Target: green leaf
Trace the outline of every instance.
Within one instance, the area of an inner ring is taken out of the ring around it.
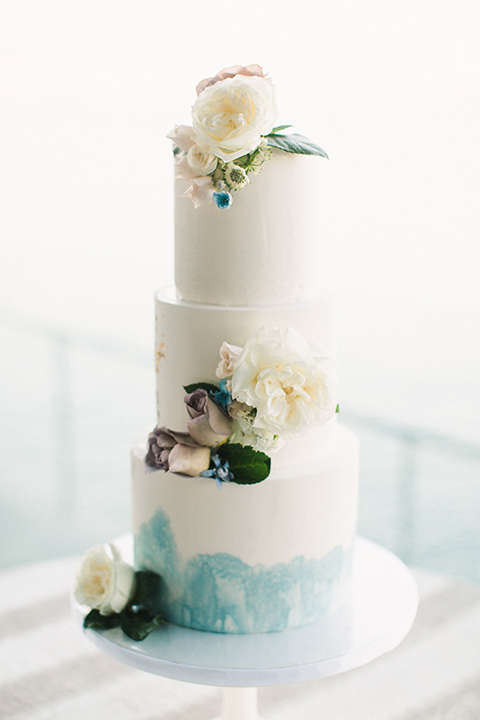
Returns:
[[[338,413],[340,412],[339,404],[337,404],[335,412]]]
[[[249,166],[251,162],[251,158],[253,153],[250,153],[245,155],[238,158],[234,161],[236,165],[245,169]]]
[[[162,579],[158,574],[148,570],[143,570],[135,572],[135,592],[133,597],[129,604],[136,606],[142,606],[153,612],[158,612],[158,606],[160,595],[161,585]]]
[[[189,385],[184,386],[185,392],[189,394],[193,392],[198,389],[204,389],[208,392],[219,392],[219,387],[210,383],[202,382],[198,383],[193,383]]]
[[[130,605],[121,612],[121,627],[124,633],[130,638],[135,641],[141,641],[147,637],[152,631],[164,624],[164,620],[160,614],[155,614],[143,608],[135,611]]]
[[[321,156],[328,159],[328,156],[324,150],[315,143],[301,135],[297,134],[283,135],[273,134],[266,136],[268,146],[276,148],[291,153],[295,154],[314,155]]]
[[[222,445],[218,448],[217,453],[223,462],[228,460],[229,468],[234,475],[233,482],[240,484],[253,484],[261,482],[269,475],[271,463],[269,456],[264,453],[255,450],[251,447],[235,443],[227,443]]]
[[[270,135],[273,134],[275,134],[284,130],[288,128],[292,127],[292,125],[282,125],[275,127],[271,130]]]
[[[108,615],[103,615],[96,609],[92,609],[87,615],[84,620],[83,626],[87,629],[88,628],[98,630],[105,630],[117,627],[120,625],[120,614],[116,613]]]

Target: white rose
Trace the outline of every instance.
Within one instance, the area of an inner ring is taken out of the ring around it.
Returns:
[[[199,145],[195,144],[190,147],[187,153],[187,160],[190,167],[196,176],[203,176],[210,175],[215,169],[219,159],[213,154],[207,151],[209,149],[203,149]]]
[[[232,379],[232,394],[235,399],[255,408],[256,412],[253,427],[257,433],[266,432],[275,434],[296,433],[314,424],[321,424],[333,416],[334,408],[331,386],[332,380],[329,376],[331,360],[313,357],[307,344],[300,334],[291,328],[271,329],[262,328],[249,339],[236,362]]]
[[[207,147],[209,151],[219,157],[225,162],[230,162],[256,149],[262,140],[262,136],[270,134],[277,116],[273,84],[267,79],[257,76],[237,76],[220,81],[202,91],[192,107],[192,125],[200,145]]]
[[[233,373],[235,362],[243,348],[224,342],[220,349],[220,358],[221,358],[216,370],[216,376],[220,379],[231,378]]]
[[[107,546],[96,545],[88,551],[83,558],[77,574],[76,585],[74,595],[77,602],[93,609],[98,609],[103,616],[121,612],[128,602],[134,591],[135,579],[135,573],[133,568],[122,560],[121,556],[116,546],[111,543]]]

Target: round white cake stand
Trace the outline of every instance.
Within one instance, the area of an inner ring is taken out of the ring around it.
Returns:
[[[230,635],[205,632],[169,624],[155,631],[142,642],[133,642],[118,628],[105,631],[85,630],[86,637],[106,654],[119,661],[143,671],[186,682],[224,687],[223,708],[219,720],[260,720],[257,709],[257,686],[293,683],[334,675],[359,667],[394,649],[408,633],[413,623],[418,605],[418,593],[411,573],[395,555],[375,544],[359,537],[354,546],[352,597],[349,605],[317,623],[305,627],[278,632],[246,635]],[[127,535],[114,542],[121,547],[125,557],[132,554],[132,536]],[[83,623],[84,609],[74,604],[74,612],[78,621]]]

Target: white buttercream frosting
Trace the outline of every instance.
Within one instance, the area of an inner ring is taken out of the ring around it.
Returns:
[[[329,281],[321,275],[319,260],[322,239],[320,221],[323,205],[321,185],[327,163],[318,157],[298,155],[277,151],[262,166],[260,173],[252,178],[249,184],[233,194],[233,205],[223,211],[211,202],[195,209],[190,199],[181,196],[187,188],[188,181],[177,179],[175,189],[175,281],[179,297],[197,303],[244,306],[284,304],[309,300],[317,295],[319,286]]]
[[[342,426],[337,425],[332,449],[327,453],[321,466],[287,476],[273,472],[266,480],[256,485],[225,484],[219,490],[212,478],[193,478],[160,471],[152,471],[144,465],[145,447],[137,447],[133,452],[133,528],[136,535],[144,523],[148,523],[159,508],[168,516],[180,556],[186,561],[199,554],[228,553],[253,566],[259,563],[268,567],[280,562],[287,562],[298,556],[321,559],[338,546],[348,549],[351,545],[356,527],[358,492],[358,446],[355,436]]]

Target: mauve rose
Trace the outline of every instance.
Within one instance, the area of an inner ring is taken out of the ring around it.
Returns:
[[[192,476],[197,476],[210,467],[210,448],[199,445],[189,433],[185,433],[172,431],[165,427],[156,427],[148,439],[148,450],[145,461],[150,467],[167,471],[180,473]]]
[[[187,424],[190,435],[201,445],[206,445],[210,447],[215,447],[224,442],[232,432],[232,420],[212,399],[206,390],[202,389],[198,389],[191,393],[186,395],[184,399],[189,414],[191,419]]]
[[[257,64],[252,64],[248,66],[235,65],[222,70],[213,77],[207,78],[203,80],[197,85],[196,90],[197,96],[206,88],[224,79],[233,77],[236,75],[253,76],[255,75],[264,78],[265,76],[262,68]]]

